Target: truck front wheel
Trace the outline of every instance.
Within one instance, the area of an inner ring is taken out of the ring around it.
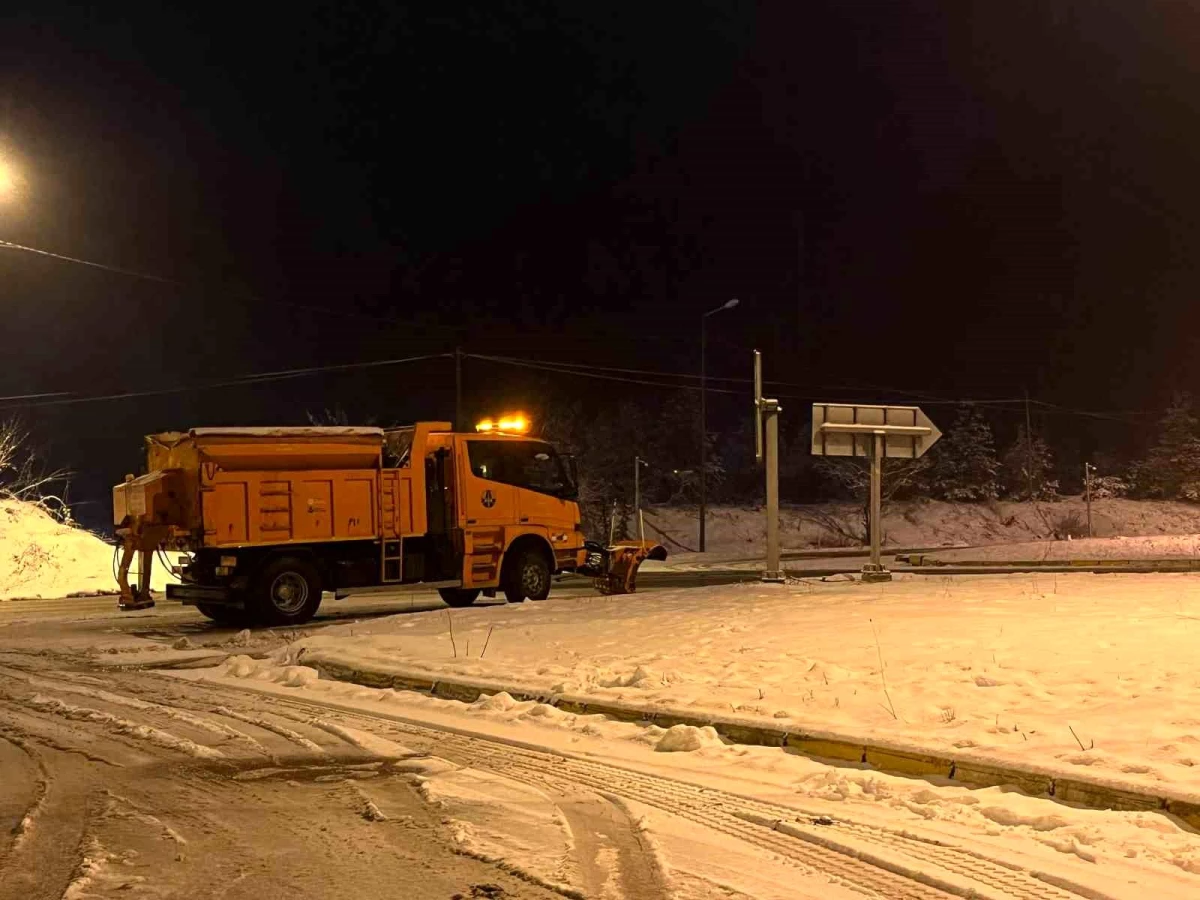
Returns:
[[[299,557],[284,557],[269,562],[255,578],[248,600],[256,618],[272,625],[296,625],[309,621],[317,611],[321,601],[321,583],[319,574],[315,566],[307,560]]]
[[[503,581],[503,591],[508,602],[512,603],[523,602],[526,598],[537,601],[546,599],[550,591],[551,577],[550,569],[544,556],[535,550],[526,550],[505,566]]]

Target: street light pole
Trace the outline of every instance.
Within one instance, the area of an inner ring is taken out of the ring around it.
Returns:
[[[706,482],[707,448],[706,399],[706,323],[708,318],[716,313],[736,307],[739,303],[738,299],[734,298],[701,316],[701,352],[700,385],[701,400],[700,447],[699,516],[699,551],[703,553],[706,549]]]

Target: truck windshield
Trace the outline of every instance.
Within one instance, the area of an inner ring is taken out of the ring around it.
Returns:
[[[469,461],[472,473],[478,477],[566,499],[575,499],[575,489],[559,456],[551,445],[536,441],[468,440],[467,444]]]

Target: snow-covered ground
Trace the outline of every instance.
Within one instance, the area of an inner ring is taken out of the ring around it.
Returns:
[[[1189,828],[1153,812],[1106,812],[1073,808],[1004,788],[976,790],[931,784],[853,768],[835,768],[769,748],[724,745],[709,729],[616,723],[598,715],[574,715],[534,701],[518,702],[503,692],[468,704],[411,693],[321,680],[312,668],[284,664],[296,654],[294,647],[269,660],[234,659],[215,669],[174,673],[180,678],[213,685],[246,685],[269,695],[307,697],[330,706],[490,735],[568,754],[570,758],[609,760],[629,769],[662,775],[763,803],[758,813],[767,820],[786,809],[801,811],[815,823],[850,820],[874,828],[1005,858],[1008,863],[1099,897],[1187,897],[1200,890],[1200,844]],[[563,800],[473,771],[444,766],[415,763],[425,798],[440,805],[463,850],[503,859],[544,883],[575,887],[580,875],[570,867],[572,831],[563,817]],[[623,805],[659,858],[663,874],[676,897],[712,896],[677,889],[691,877],[755,898],[810,896],[775,875],[735,840],[723,839],[683,819],[635,801]],[[853,834],[827,834],[832,841],[853,844]],[[860,845],[863,852],[879,852],[882,846],[868,839]],[[935,854],[923,869],[931,876],[939,872]],[[572,766],[565,760],[555,771],[570,778]],[[831,885],[823,897],[844,896]],[[609,789],[621,794],[622,784],[614,780]]]
[[[62,597],[79,592],[115,591],[114,548],[89,531],[63,524],[38,505],[11,499],[0,500],[0,601],[16,598]],[[162,590],[168,576],[156,565],[152,578],[152,587]]]
[[[1133,785],[1200,793],[1200,681],[1195,676],[1196,643],[1200,636],[1200,576],[1072,574],[943,578],[912,576],[884,585],[812,582],[657,591],[619,597],[564,598],[548,602],[398,616],[331,628],[297,643],[307,656],[364,669],[419,671],[487,680],[531,689],[757,719],[782,725],[832,731],[860,739],[889,738],[938,750],[964,749],[999,760],[1037,764],[1064,773],[1086,773]]]

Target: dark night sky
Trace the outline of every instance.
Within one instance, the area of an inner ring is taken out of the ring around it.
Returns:
[[[697,314],[736,295],[743,305],[713,321],[712,372],[743,376],[755,345],[797,398],[830,399],[830,387],[856,385],[858,397],[886,399],[874,385],[951,397],[1035,397],[1095,411],[1159,407],[1175,388],[1197,388],[1195,212],[1200,206],[1199,11],[1181,3],[1057,2],[680,2],[621,4],[494,0],[459,4],[296,3],[275,14],[250,4],[187,13],[133,4],[119,12],[42,4],[7,18],[0,32],[0,146],[28,178],[21,203],[0,205],[0,238],[166,276],[189,286],[152,283],[0,250],[0,306],[5,337],[0,395],[40,391],[101,392],[177,385],[251,372],[467,349],[476,352],[649,369],[696,369]],[[32,409],[28,418],[97,496],[124,471],[144,431],[202,423],[298,421],[306,410],[339,404],[355,416],[432,417],[451,413],[450,363],[440,362],[155,398]],[[471,362],[467,389],[479,410],[526,390],[520,371]],[[1056,427],[1127,445],[1137,425],[1066,417]],[[740,406],[716,404],[731,429]]]

